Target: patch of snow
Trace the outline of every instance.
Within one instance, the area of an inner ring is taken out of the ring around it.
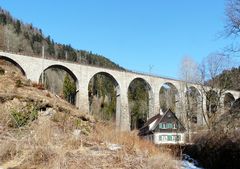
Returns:
[[[74,134],[72,135],[76,138],[74,139],[79,139],[81,131],[82,130],[76,129],[75,129],[72,134]]]
[[[108,143],[107,146],[108,149],[112,151],[114,151],[118,150],[122,148],[122,146],[117,144]]]
[[[182,163],[181,169],[203,169],[203,168],[195,166],[195,164],[190,162],[186,160],[183,160]]]
[[[184,154],[183,155],[182,164],[181,169],[204,169],[200,167],[199,168],[199,163],[188,155]]]

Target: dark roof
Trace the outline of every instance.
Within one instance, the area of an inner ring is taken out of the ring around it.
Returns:
[[[162,118],[162,114],[161,116],[160,113],[150,118],[144,125],[144,126],[139,129],[140,130],[148,126],[157,119],[161,119]]]
[[[138,135],[140,136],[147,135],[153,132],[149,130],[149,125],[156,120],[161,118],[163,116],[159,114],[158,114],[154,116],[149,119],[144,125],[144,126],[139,129],[139,131]]]

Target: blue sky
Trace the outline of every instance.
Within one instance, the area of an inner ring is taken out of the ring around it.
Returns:
[[[22,1],[10,0],[0,0],[2,8],[6,9],[15,17],[26,23],[32,23],[33,25],[42,29],[45,36],[50,35],[55,41],[60,43],[71,44],[74,48],[87,50],[99,54],[103,55],[120,65],[128,69],[145,72],[149,72],[152,66],[151,73],[175,78],[179,78],[179,70],[181,59],[185,56],[189,56],[198,62],[211,53],[220,51],[231,42],[229,39],[219,38],[219,34],[224,30],[225,19],[225,0],[147,0],[70,0],[66,1],[62,0],[43,0],[39,1],[27,0]]]

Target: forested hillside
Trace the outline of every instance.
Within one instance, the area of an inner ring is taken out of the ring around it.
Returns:
[[[235,90],[240,91],[240,84],[239,86],[240,78],[240,66],[237,68],[233,68],[230,70],[225,70],[219,75],[215,78],[215,80],[220,81],[225,81],[226,83],[226,87],[231,90]],[[210,81],[207,83],[211,83],[211,79]],[[220,85],[219,87],[221,87]]]
[[[41,56],[42,46],[46,47],[45,48],[45,55],[47,58],[58,59],[66,60],[84,64],[92,65],[109,68],[114,69],[123,69],[123,68],[111,61],[105,57],[97,54],[94,54],[90,51],[81,50],[75,49],[69,45],[57,43],[48,35],[47,37],[43,34],[41,29],[35,27],[31,24],[27,24],[11,16],[11,14],[5,10],[0,8],[0,50],[29,55],[37,56]]]
[[[221,79],[221,76],[229,76],[229,83],[231,84],[230,89],[235,90],[236,90],[240,91],[240,84],[239,86],[240,78],[240,66],[237,68],[233,68],[230,70],[223,71],[223,72],[220,76]]]

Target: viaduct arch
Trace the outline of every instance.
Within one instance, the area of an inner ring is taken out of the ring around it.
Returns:
[[[121,90],[119,82],[118,82],[114,76],[105,71],[97,71],[99,72],[95,72],[95,74],[93,74],[90,78],[88,82],[88,96],[89,108],[89,112],[92,113],[90,99],[91,96],[93,96],[93,93],[89,93],[89,88],[91,81],[92,80],[98,75],[102,75],[110,79],[114,87],[114,90],[115,96],[113,96],[116,101],[116,106],[115,104],[116,108],[115,106],[116,109],[114,113],[113,111],[114,115],[114,118],[116,122],[116,124],[119,124],[120,114],[120,108],[121,110],[120,104],[121,98],[120,100],[121,96]]]
[[[42,72],[48,68],[57,65],[62,68],[68,71],[72,75],[76,78],[77,82],[77,96],[76,105],[80,110],[80,111],[88,113],[89,111],[88,88],[89,82],[93,76],[99,73],[103,73],[109,75],[114,78],[117,84],[118,84],[116,88],[117,92],[118,99],[116,115],[116,126],[122,130],[130,130],[130,120],[128,100],[128,90],[129,86],[134,79],[138,78],[143,79],[149,86],[150,90],[149,118],[160,112],[160,105],[159,92],[162,86],[166,83],[172,84],[176,89],[179,93],[178,100],[175,101],[180,101],[185,99],[185,94],[186,90],[184,89],[181,81],[177,80],[144,74],[125,71],[114,70],[92,66],[71,63],[69,62],[44,59],[22,55],[8,53],[4,52],[0,52],[0,59],[4,59],[11,62],[20,68],[20,69],[27,78],[33,81],[38,82]],[[240,92],[229,90],[224,93],[231,93],[234,98],[236,99],[240,97]],[[197,85],[193,84],[191,86],[195,87],[201,95],[201,87]],[[206,98],[202,100],[204,109],[206,109]],[[179,108],[176,105],[176,112],[181,113]]]
[[[74,95],[76,96],[72,96],[71,100],[71,104],[76,104],[77,97],[77,93],[79,84],[78,79],[74,73],[68,68],[63,65],[57,64],[55,64],[48,67],[43,70],[42,71],[39,77],[38,83],[43,83],[47,89],[54,93],[56,92],[56,94],[63,94],[59,91],[62,91],[62,88],[57,88],[54,84],[53,88],[47,88],[49,87],[48,85],[52,83],[60,83],[60,84],[64,82],[65,75],[69,75],[72,82],[72,79],[74,83],[76,88],[76,93]],[[59,76],[54,70],[57,70],[55,69],[62,70],[63,74],[60,74],[63,76]],[[49,78],[48,75],[48,71],[52,71],[53,75],[57,77]]]
[[[0,55],[0,60],[4,60],[9,62],[16,66],[21,72],[25,77],[26,75],[26,74],[24,70],[21,65],[20,65],[14,60],[8,57]]]

